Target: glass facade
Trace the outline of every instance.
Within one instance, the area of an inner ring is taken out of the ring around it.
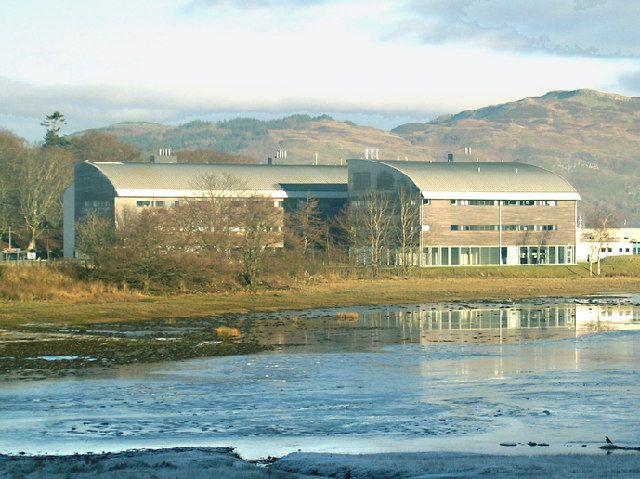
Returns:
[[[574,260],[573,246],[546,246],[494,247],[466,247],[449,246],[423,248],[422,266],[459,266],[512,264],[531,265],[572,264]],[[512,253],[518,253],[517,262],[510,258],[510,248]]]

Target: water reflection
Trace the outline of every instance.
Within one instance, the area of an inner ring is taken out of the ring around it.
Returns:
[[[631,304],[624,304],[582,305],[580,304],[575,307],[575,316],[576,328],[580,331],[597,331],[620,330],[640,330],[640,312],[638,307]]]
[[[241,321],[237,323],[250,337],[286,348],[296,348],[316,352],[342,350],[365,350],[391,344],[454,342],[489,343],[498,344],[548,339],[563,339],[599,331],[640,329],[640,309],[632,304],[622,303],[605,303],[569,304],[450,304],[352,308],[348,310],[323,310],[277,320],[262,318],[252,321]]]
[[[250,457],[285,454],[297,449],[360,453],[373,445],[383,451],[448,449],[503,453],[500,442],[544,441],[551,444],[550,451],[564,454],[569,446],[589,443],[592,453],[606,433],[622,443],[635,441],[640,435],[640,418],[635,409],[640,400],[639,376],[640,344],[637,332],[592,334],[601,330],[640,328],[639,307],[614,299],[578,302],[567,299],[503,304],[431,304],[304,311],[224,318],[241,329],[243,335],[270,339],[282,347],[272,354],[205,358],[196,360],[126,367],[100,376],[5,384],[0,390],[0,451],[59,452],[114,450],[141,447],[186,446],[235,446]],[[189,328],[212,328],[210,317],[202,324],[191,322]]]

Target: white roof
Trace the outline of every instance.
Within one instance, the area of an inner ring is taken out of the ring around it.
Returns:
[[[539,167],[528,164],[515,162],[472,162],[378,161],[378,162],[395,169],[410,179],[421,191],[425,198],[436,199],[477,199],[510,200],[526,199],[533,200],[581,200],[580,196],[570,183],[561,176]],[[372,161],[370,160],[349,160],[353,161]]]
[[[317,189],[324,193],[314,196],[339,197],[346,196],[346,190],[341,194],[339,185],[347,185],[347,168],[342,166],[306,165],[262,165],[240,164],[185,164],[98,162],[91,164],[109,180],[119,197],[194,197],[202,195],[202,189],[198,187],[198,182],[207,177],[213,175],[236,179],[244,191],[249,191],[253,194],[283,198],[297,195],[286,190],[299,190],[301,195],[305,194],[301,189],[314,191]],[[326,187],[334,184],[334,188]]]

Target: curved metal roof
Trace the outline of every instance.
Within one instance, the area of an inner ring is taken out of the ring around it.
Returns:
[[[272,165],[226,164],[132,163],[102,162],[104,163],[89,163],[100,171],[111,183],[119,196],[198,196],[197,184],[206,176],[217,175],[238,179],[247,190],[279,197],[283,193],[284,185],[293,184],[316,185],[338,184],[347,185],[347,168],[342,166],[306,165]]]
[[[561,176],[542,168],[530,164],[510,162],[459,162],[381,161],[379,162],[397,170],[409,178],[421,191],[425,198],[442,199],[519,199],[580,200],[580,196],[573,186]]]

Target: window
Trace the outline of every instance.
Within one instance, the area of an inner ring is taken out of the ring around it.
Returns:
[[[367,190],[371,188],[371,174],[368,172],[353,173],[353,182],[354,190],[358,191]]]
[[[423,205],[430,205],[431,203],[430,199],[423,199],[422,202]]]
[[[450,204],[456,206],[494,206],[497,202],[493,200],[450,200]]]
[[[554,200],[502,200],[501,203],[504,206],[556,206],[558,201]]]
[[[395,183],[393,175],[387,172],[382,172],[378,175],[377,182],[377,188],[383,190],[392,190],[394,187],[394,183]]]
[[[427,232],[430,231],[430,225],[425,225],[423,224],[421,229],[423,232]]]
[[[502,226],[502,231],[554,231],[558,229],[557,225],[523,225],[507,224]],[[500,231],[500,225],[451,225],[450,227],[451,231]]]
[[[84,201],[83,207],[87,208],[102,208],[109,207],[109,201],[99,200],[87,200],[89,201]]]
[[[139,207],[148,207],[152,206],[152,202],[150,201],[136,201],[136,206]]]

